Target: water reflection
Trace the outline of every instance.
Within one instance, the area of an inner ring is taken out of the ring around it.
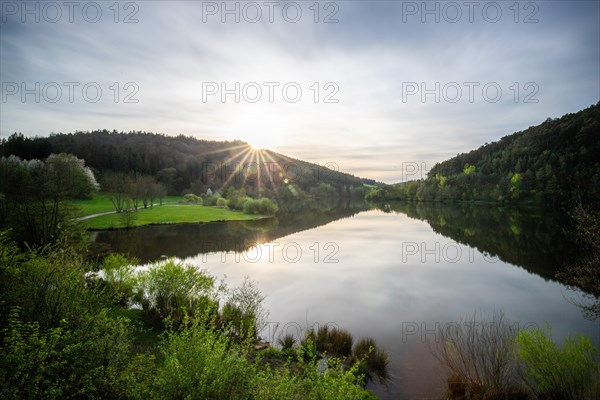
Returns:
[[[97,242],[108,243],[114,251],[124,250],[145,260],[165,255],[180,257],[218,277],[225,275],[233,287],[247,275],[258,281],[261,289],[267,295],[266,306],[270,311],[267,339],[273,340],[285,332],[298,334],[316,324],[332,323],[349,330],[357,338],[370,335],[390,354],[392,383],[388,387],[374,386],[373,390],[383,398],[439,398],[444,383],[438,366],[425,345],[426,340],[436,340],[438,328],[476,311],[489,312],[503,309],[507,318],[523,327],[553,325],[556,340],[578,333],[589,335],[596,343],[600,343],[600,330],[596,322],[586,321],[574,305],[565,300],[565,286],[554,280],[554,271],[574,252],[563,232],[565,218],[559,214],[481,206],[454,207],[441,205],[405,204],[390,205],[391,213],[378,210],[363,211],[365,206],[347,206],[324,210],[296,210],[284,218],[252,222],[139,228],[130,232],[100,232],[96,238]],[[259,242],[263,257],[240,257],[225,251],[211,254],[210,242],[234,252],[239,244],[250,245]],[[300,250],[301,257],[281,252],[286,246]],[[328,244],[333,244],[336,251],[332,258],[326,258],[332,250]],[[269,249],[274,249],[273,258],[266,256]]]
[[[302,207],[298,204],[285,206],[276,217],[250,221],[234,221],[197,224],[159,225],[145,226],[129,230],[96,231],[91,233],[94,253],[118,252],[135,257],[142,262],[152,261],[165,256],[172,257],[185,258],[207,253],[222,252],[238,252],[245,251],[254,245],[273,241],[294,233],[324,225],[337,220],[350,217],[369,208],[365,203],[324,203],[308,202]]]
[[[522,267],[531,272],[550,280],[556,280],[556,271],[574,258],[577,251],[573,241],[567,234],[569,220],[566,214],[556,209],[526,208],[507,207],[500,205],[480,205],[433,203],[399,202],[382,207],[385,211],[405,214],[409,217],[425,221],[432,227],[433,231],[462,244],[468,245],[489,256],[492,262],[496,257],[505,262]]]

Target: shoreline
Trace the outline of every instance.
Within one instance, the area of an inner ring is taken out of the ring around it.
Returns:
[[[87,233],[88,232],[117,231],[122,230],[130,230],[143,227],[150,226],[182,225],[208,224],[213,223],[235,222],[252,221],[274,218],[276,216],[266,216],[257,216],[256,218],[242,219],[223,219],[208,221],[174,222],[153,222],[145,224],[132,226],[128,228],[126,227],[119,227],[97,228],[86,228]]]

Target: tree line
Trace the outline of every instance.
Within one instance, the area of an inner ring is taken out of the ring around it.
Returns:
[[[240,141],[209,141],[181,135],[173,136],[143,132],[98,131],[52,134],[47,137],[30,138],[18,133],[0,141],[0,156],[14,155],[24,159],[44,159],[51,153],[69,153],[83,159],[100,177],[106,173],[118,173],[152,176],[165,186],[169,195],[182,195],[187,193],[202,194],[209,190],[225,192],[228,187],[242,188],[253,197],[263,196],[272,198],[287,195],[290,191],[311,196],[315,196],[322,184],[334,190],[331,194],[341,198],[364,197],[363,184],[375,182],[338,171],[336,165],[319,165],[299,160],[268,150],[254,150],[247,143]]]
[[[593,202],[600,198],[600,141],[597,136],[600,131],[600,103],[578,112],[554,119],[549,118],[544,123],[504,137],[496,142],[486,144],[475,150],[457,156],[437,164],[429,171],[427,178],[378,188],[368,194],[369,199],[375,201],[398,200],[423,201],[475,201],[519,203],[560,203],[571,200],[576,195],[586,202]]]

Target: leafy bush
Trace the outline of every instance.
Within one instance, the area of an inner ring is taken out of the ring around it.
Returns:
[[[136,284],[136,278],[134,274],[135,269],[133,264],[139,263],[137,259],[130,259],[120,254],[111,254],[103,260],[101,268],[103,278],[111,290],[115,297],[116,303],[126,306],[128,302],[133,296]]]
[[[33,249],[25,253],[19,253],[16,245],[5,236],[0,235],[0,245],[3,249],[0,259],[0,306],[4,307],[3,313],[8,313],[10,307],[16,306],[20,308],[20,318],[27,322],[37,321],[42,329],[58,326],[62,320],[75,323],[90,313],[95,313],[110,303],[100,291],[89,290],[86,286],[84,264],[81,256],[77,255],[68,245],[60,244]]]
[[[280,336],[277,343],[282,347],[282,351],[293,349],[296,343],[296,339],[293,334],[288,333],[288,334]]]
[[[230,335],[241,339],[256,338],[257,334],[265,327],[267,321],[268,313],[264,308],[263,304],[265,297],[260,290],[255,282],[246,277],[245,278],[242,285],[234,289],[230,294],[222,311],[222,322],[228,329]]]
[[[0,332],[0,399],[29,399],[100,398],[118,398],[125,386],[121,376],[127,369],[129,363],[131,346],[130,331],[126,320],[109,318],[105,312],[86,316],[83,327],[73,327],[64,320],[56,327],[43,330],[37,322],[26,323],[21,320],[18,308],[14,308],[9,317],[8,326]]]
[[[532,390],[539,398],[550,399],[595,399],[600,397],[600,364],[596,360],[597,350],[588,338],[580,337],[576,340],[568,338],[564,341],[562,347],[557,347],[550,338],[551,334],[550,329],[546,332],[539,329],[529,329],[519,333],[517,339],[519,356],[525,365],[526,378]]]
[[[219,197],[216,202],[216,206],[219,207],[223,207],[223,208],[227,206],[227,200],[225,198],[221,197]]]
[[[258,200],[259,202],[259,207],[260,213],[268,215],[274,215],[278,210],[278,206],[276,202],[275,201],[268,198],[263,197]]]
[[[155,398],[164,399],[248,399],[250,383],[255,373],[254,366],[249,363],[242,350],[231,343],[218,332],[204,328],[196,322],[183,324],[182,329],[176,332],[172,331],[168,332],[160,348],[164,361],[157,370],[154,391]]]
[[[230,209],[241,210],[243,209],[243,205],[245,201],[249,199],[246,195],[245,189],[236,190],[233,186],[227,189],[226,194],[227,205]]]
[[[315,343],[317,350],[322,353],[326,353],[330,356],[343,357],[347,357],[352,355],[353,336],[347,331],[336,327],[331,328],[327,325],[324,325],[316,331],[309,331],[308,335]]]
[[[315,343],[313,339],[309,334],[301,343],[298,347],[296,351],[297,357],[300,362],[313,362],[317,359],[318,355],[317,348]]]
[[[363,338],[356,343],[353,351],[355,360],[359,365],[358,369],[365,377],[367,381],[373,380],[376,376],[383,384],[388,378],[388,370],[389,358],[388,354],[378,347],[372,338]]]
[[[243,204],[243,212],[249,214],[260,214],[271,215],[275,214],[278,210],[278,206],[276,202],[270,199],[264,197],[259,199],[247,199]]]
[[[170,318],[175,326],[182,323],[185,315],[195,316],[200,315],[215,306],[216,295],[214,285],[214,278],[205,272],[190,265],[184,265],[172,259],[152,264],[149,268],[138,275],[138,283],[136,299],[150,316],[154,315],[162,319]]]
[[[184,202],[192,204],[202,204],[203,202],[202,198],[192,193],[187,193],[189,194],[185,194],[183,197]]]
[[[296,373],[289,367],[260,370],[253,381],[253,392],[256,399],[267,400],[289,399],[306,400],[372,400],[378,398],[360,387],[361,379],[356,377],[356,370],[346,370],[338,363],[332,362],[323,373],[318,372],[315,363],[310,362],[296,366],[301,369],[301,374]]]
[[[202,198],[203,204],[206,206],[215,206],[217,201],[217,197],[213,196],[207,196]]]

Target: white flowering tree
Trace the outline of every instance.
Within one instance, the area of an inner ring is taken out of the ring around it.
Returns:
[[[41,244],[54,242],[66,228],[72,225],[72,214],[69,207],[65,201],[72,198],[83,198],[88,197],[98,189],[98,184],[92,171],[86,167],[84,161],[72,155],[66,154],[52,154],[45,161],[37,160],[23,160],[14,156],[0,158],[0,225],[4,228],[11,228],[18,239],[33,244]]]

